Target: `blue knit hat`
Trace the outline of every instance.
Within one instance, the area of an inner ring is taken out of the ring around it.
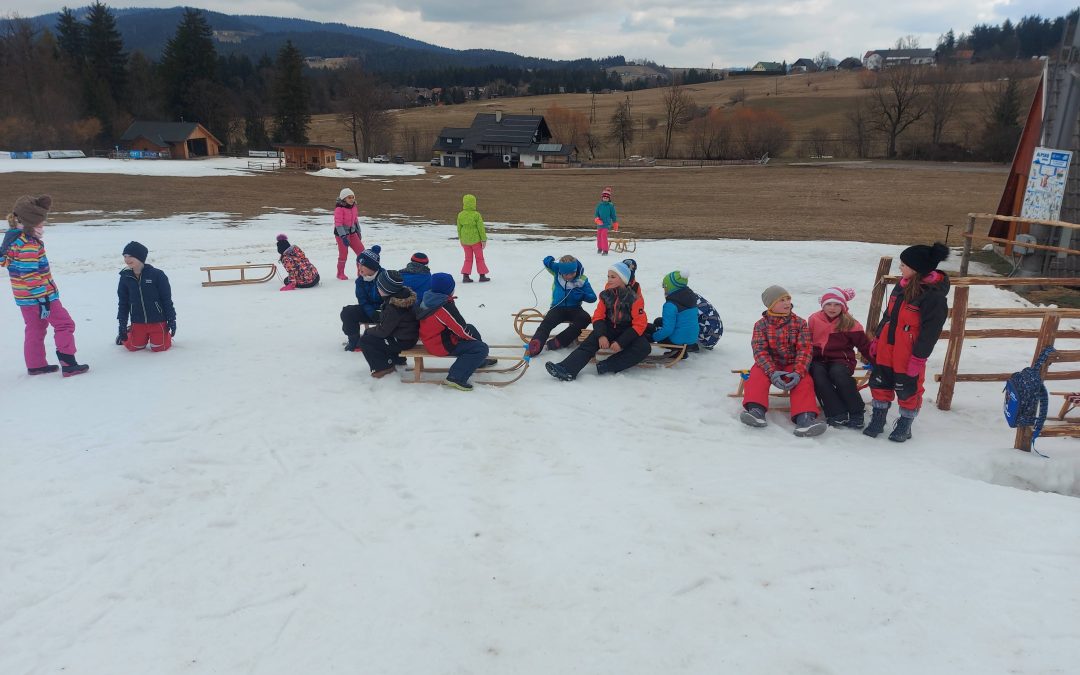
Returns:
[[[628,284],[632,275],[631,271],[625,263],[621,262],[616,262],[608,269],[614,272],[623,280],[624,284]]]
[[[450,274],[444,273],[434,273],[431,278],[431,283],[430,290],[436,293],[440,293],[448,296],[452,294],[455,288],[455,283],[454,279]]]
[[[357,257],[357,264],[361,265],[376,272],[381,271],[380,258],[381,246],[375,245],[361,252]]]
[[[688,275],[678,270],[676,270],[665,276],[661,282],[666,294],[670,294],[680,289],[687,288],[688,284]]]

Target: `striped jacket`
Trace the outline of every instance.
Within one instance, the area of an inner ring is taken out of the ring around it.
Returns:
[[[59,298],[58,290],[52,278],[43,242],[27,234],[23,233],[15,237],[0,260],[0,266],[8,269],[14,298],[17,305],[24,306],[33,306],[44,300],[53,301]]]

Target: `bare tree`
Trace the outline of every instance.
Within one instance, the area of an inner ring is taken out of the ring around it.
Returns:
[[[389,132],[393,126],[393,118],[388,114],[389,89],[378,82],[374,76],[356,65],[343,70],[344,95],[341,101],[341,111],[338,116],[339,122],[350,134],[357,157],[364,158],[371,156],[376,138]]]
[[[894,48],[898,50],[917,49],[920,47],[920,41],[918,37],[911,34],[898,38],[894,46]]]
[[[885,135],[887,142],[887,158],[893,158],[897,155],[897,139],[906,129],[926,115],[928,107],[921,73],[917,67],[899,66],[884,70],[878,74],[876,84],[869,95],[870,109],[874,121],[873,127]]]
[[[927,85],[927,110],[931,125],[931,140],[934,145],[940,144],[946,127],[954,116],[960,101],[962,85],[954,69],[946,68],[935,71],[935,76]]]
[[[819,71],[825,71],[832,63],[831,54],[827,51],[821,51],[814,59],[814,63]]]
[[[667,158],[671,150],[672,136],[674,132],[683,130],[693,118],[696,107],[692,97],[677,83],[673,83],[667,90],[663,97],[665,120],[665,125],[662,157]]]
[[[820,127],[815,127],[808,132],[807,143],[809,153],[811,157],[824,157],[829,155],[830,140],[830,136],[828,131]]]
[[[610,125],[609,138],[621,147],[621,156],[625,159],[627,146],[633,142],[634,134],[634,123],[631,114],[629,96],[625,101],[617,106],[610,120]]]
[[[859,99],[853,109],[844,114],[847,127],[847,138],[851,153],[858,158],[866,158],[869,154],[869,149],[871,130],[871,120],[869,111],[865,103]]]
[[[595,158],[598,150],[604,146],[604,138],[599,134],[589,130],[584,134],[583,139],[584,143],[589,155],[590,160]]]

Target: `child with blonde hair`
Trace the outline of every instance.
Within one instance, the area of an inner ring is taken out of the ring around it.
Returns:
[[[835,287],[826,290],[819,299],[821,310],[811,315],[808,320],[813,347],[813,359],[809,367],[816,394],[822,406],[826,421],[830,426],[862,429],[864,425],[865,405],[853,377],[857,365],[856,350],[868,361],[870,341],[862,326],[848,311],[848,302],[856,296],[854,290]]]

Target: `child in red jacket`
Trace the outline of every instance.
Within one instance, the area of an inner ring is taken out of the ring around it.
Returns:
[[[492,364],[487,359],[489,349],[474,326],[467,324],[455,305],[453,293],[455,286],[453,277],[445,273],[432,274],[431,286],[415,312],[420,321],[419,338],[428,352],[437,356],[453,356],[457,357],[451,366],[444,385],[463,391],[471,391],[474,387],[468,381],[477,368]]]
[[[762,300],[767,309],[753,328],[752,346],[755,363],[750,372],[744,390],[743,411],[740,416],[741,422],[753,427],[766,427],[765,415],[768,407],[770,385],[791,393],[791,418],[796,426],[794,433],[798,436],[818,436],[828,427],[819,417],[812,380],[807,374],[813,350],[807,322],[792,312],[791,295],[780,286],[771,286],[762,293]]]
[[[869,359],[870,341],[862,326],[848,311],[848,302],[856,296],[853,290],[834,287],[826,290],[819,300],[822,310],[809,316],[808,323],[813,344],[813,359],[810,365],[810,371],[817,396],[824,410],[826,421],[830,426],[862,429],[864,425],[865,406],[853,376],[858,364],[855,353],[857,349],[865,361]]]
[[[345,265],[350,247],[357,256],[364,251],[358,219],[358,208],[353,190],[345,188],[340,191],[334,210],[334,232],[338,246],[337,277],[340,281],[349,279],[345,273]]]

